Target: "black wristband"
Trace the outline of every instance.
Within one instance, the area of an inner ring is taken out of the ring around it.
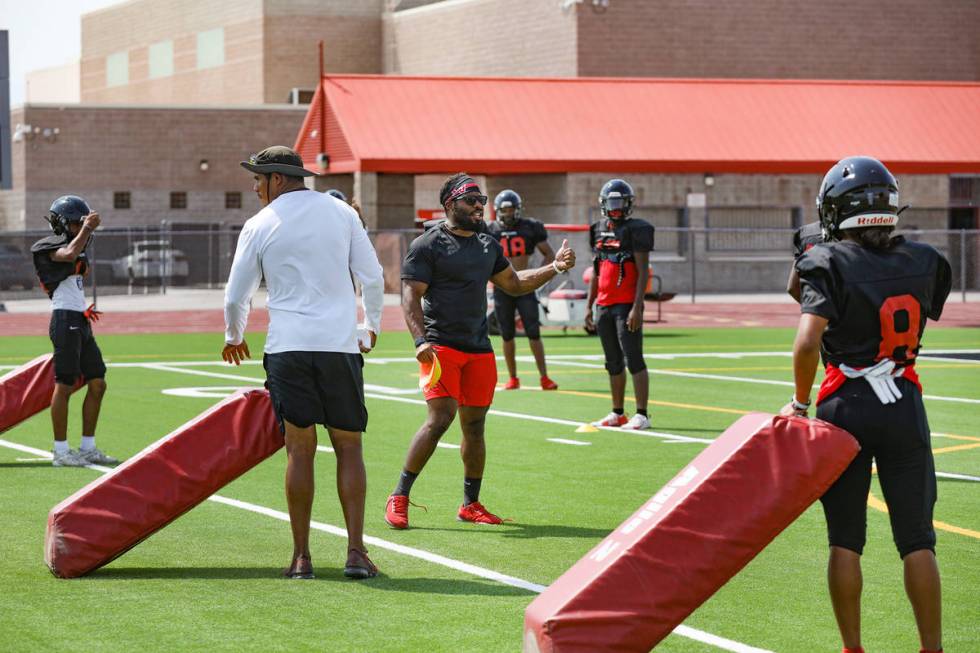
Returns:
[[[414,343],[416,347],[416,348],[427,342],[425,337],[424,336],[420,336],[420,337],[415,338]]]

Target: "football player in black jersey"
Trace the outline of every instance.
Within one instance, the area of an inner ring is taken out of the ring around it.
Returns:
[[[951,287],[950,264],[931,246],[892,235],[899,213],[897,182],[885,166],[871,157],[851,157],[838,162],[825,176],[817,200],[822,228],[832,241],[814,245],[795,263],[801,282],[801,319],[793,350],[795,394],[780,413],[805,416],[810,404],[810,392],[821,354],[827,371],[816,398],[816,416],[848,430],[862,446],[858,456],[821,499],[828,524],[830,551],[828,574],[830,594],[846,653],[860,653],[861,556],[866,539],[866,509],[874,460],[888,510],[894,542],[903,561],[906,590],[913,609],[923,652],[941,651],[941,608],[940,577],[935,555],[936,538],[932,520],[937,491],[929,429],[915,364],[927,318],[938,320]]]
[[[648,410],[649,377],[642,349],[643,343],[642,331],[645,293],[649,276],[649,257],[654,245],[654,227],[644,220],[631,217],[635,196],[632,187],[624,180],[614,179],[607,182],[600,191],[599,202],[602,219],[590,226],[590,245],[593,251],[593,271],[588,297],[587,328],[595,327],[602,345],[611,389],[612,411],[604,418],[591,424],[599,426],[638,430],[650,428]],[[636,413],[630,418],[625,413],[626,368],[631,374],[636,402]]]
[[[528,269],[531,257],[537,249],[543,256],[542,265],[549,265],[554,259],[554,252],[547,241],[547,231],[540,221],[522,216],[522,200],[514,190],[503,190],[494,198],[495,220],[486,224],[486,231],[501,244],[505,255],[517,271]],[[514,297],[494,285],[494,311],[499,324],[503,343],[504,356],[510,377],[504,386],[505,390],[519,389],[520,383],[516,370],[515,319],[515,309],[520,315],[539,374],[541,389],[546,390],[557,390],[557,384],[548,377],[543,344],[540,338],[539,304],[535,293]]]
[[[116,464],[118,460],[105,454],[95,446],[95,433],[103,396],[106,390],[105,375],[106,369],[99,348],[94,339],[90,323],[98,320],[100,314],[92,305],[86,306],[82,281],[90,270],[85,250],[94,231],[101,224],[98,213],[91,211],[83,198],[66,194],[52,203],[47,219],[55,235],[37,241],[32,247],[33,261],[42,288],[53,302],[49,333],[54,348],[55,388],[52,398],[51,413],[54,434],[53,465],[78,467],[93,464]],[[80,376],[88,386],[82,409],[82,436],[79,450],[70,449],[67,439],[67,430],[69,397]]]

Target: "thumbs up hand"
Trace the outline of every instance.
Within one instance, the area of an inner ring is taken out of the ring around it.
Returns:
[[[564,239],[560,248],[555,256],[554,267],[557,272],[566,272],[574,267],[576,260],[575,251],[568,246],[567,239]]]

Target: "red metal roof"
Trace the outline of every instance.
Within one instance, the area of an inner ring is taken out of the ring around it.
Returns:
[[[980,173],[980,83],[582,78],[464,78],[361,75],[325,75],[295,145],[312,171],[320,148],[321,111],[326,98],[325,136],[330,172],[444,173],[462,169],[475,174],[574,172],[645,172],[822,173],[843,156],[862,154],[876,156],[897,173]]]

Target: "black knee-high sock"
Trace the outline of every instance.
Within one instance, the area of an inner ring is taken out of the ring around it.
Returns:
[[[474,478],[464,477],[464,506],[478,501],[482,483],[482,478]]]
[[[407,496],[409,495],[413,484],[417,478],[419,474],[403,470],[401,473],[398,483],[392,494],[395,495],[402,495]]]

